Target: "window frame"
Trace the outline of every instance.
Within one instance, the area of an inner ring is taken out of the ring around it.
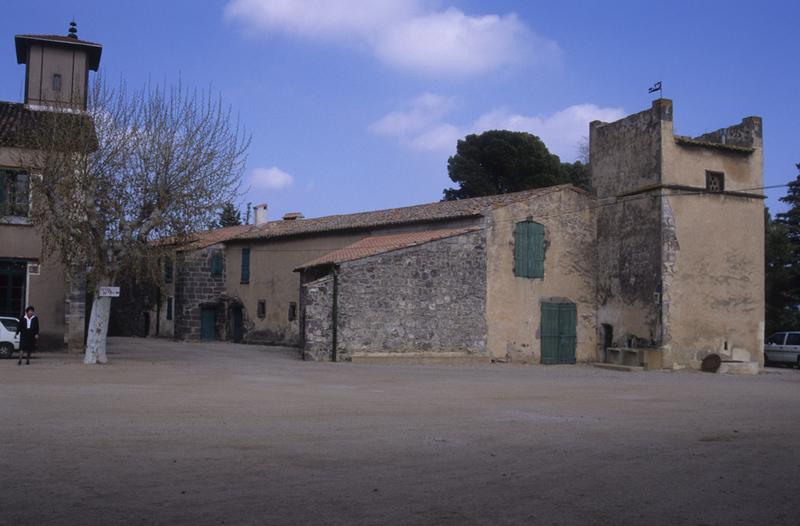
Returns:
[[[250,247],[243,247],[241,250],[241,263],[240,284],[249,284],[250,280]]]
[[[297,303],[295,302],[289,302],[288,311],[288,315],[287,317],[289,322],[295,321],[297,318]]]
[[[30,206],[31,176],[26,170],[0,167],[0,217],[19,217],[30,218]]]
[[[62,75],[59,73],[54,73],[52,79],[52,90],[58,92],[62,91]]]
[[[212,276],[221,276],[223,273],[223,261],[222,254],[221,250],[214,250],[211,255],[210,271]]]
[[[710,193],[723,193],[725,190],[725,176],[724,172],[718,171],[706,170],[706,191]],[[711,184],[713,180],[718,180],[719,185],[719,189],[712,189]]]
[[[174,298],[171,296],[167,296],[166,301],[166,308],[165,319],[168,321],[172,321],[174,317]]]
[[[266,301],[262,299],[263,300],[257,300],[257,318],[260,319],[265,319],[266,317]]]

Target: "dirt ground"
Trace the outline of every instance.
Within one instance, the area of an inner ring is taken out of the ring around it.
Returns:
[[[800,499],[800,370],[777,369],[753,378],[682,372],[623,373],[576,366],[468,365],[369,365],[299,362],[291,350],[226,344],[193,344],[137,339],[112,339],[109,366],[85,366],[74,356],[40,354],[30,366],[17,367],[15,359],[0,362],[0,524],[434,524],[457,525],[484,524],[675,524],[712,525],[797,524]]]

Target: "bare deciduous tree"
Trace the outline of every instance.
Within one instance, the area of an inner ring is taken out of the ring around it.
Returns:
[[[86,275],[87,283],[94,291],[84,362],[88,364],[107,362],[105,346],[110,312],[110,297],[99,297],[99,287],[113,285],[123,273],[156,275],[159,256],[168,249],[156,240],[186,238],[213,220],[221,206],[235,197],[244,166],[249,138],[219,99],[207,94],[190,91],[179,85],[172,88],[147,88],[128,93],[123,83],[114,90],[98,79],[92,86],[86,113],[56,109],[37,112],[28,141],[32,148],[23,154],[23,163],[32,173],[32,220],[42,235],[45,254],[59,256],[66,268]]]

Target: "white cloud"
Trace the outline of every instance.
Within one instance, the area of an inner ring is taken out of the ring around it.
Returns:
[[[524,131],[539,136],[545,143],[550,151],[557,154],[565,161],[572,161],[577,156],[577,145],[581,138],[588,136],[589,130],[588,124],[594,120],[609,122],[620,119],[625,115],[622,108],[602,108],[592,104],[582,104],[570,106],[547,116],[528,116],[511,113],[502,109],[493,110],[479,117],[471,127],[473,133],[494,129],[506,129],[514,131]]]
[[[504,129],[529,132],[540,137],[550,150],[565,161],[573,161],[577,156],[577,146],[580,140],[588,135],[588,125],[592,120],[615,121],[624,116],[623,108],[605,108],[592,104],[573,105],[551,114],[527,116],[499,108],[482,114],[470,124],[460,125],[449,122],[445,119],[455,104],[442,102],[453,100],[437,95],[425,94],[410,102],[408,110],[391,112],[369,126],[369,130],[379,135],[392,137],[410,148],[421,151],[454,152],[458,140],[468,134],[495,129]],[[425,105],[423,101],[439,101],[438,104]]]
[[[249,181],[252,186],[259,189],[276,190],[287,188],[293,184],[294,179],[291,175],[276,167],[258,168],[253,169],[250,175]]]
[[[231,0],[225,7],[225,18],[239,22],[249,34],[282,33],[316,40],[357,42],[365,46],[380,60],[395,67],[435,75],[471,75],[484,73],[525,59],[535,61],[559,56],[558,46],[554,42],[535,36],[515,14],[471,16],[458,9],[435,10],[430,7],[431,2],[420,0]]]
[[[369,126],[371,131],[380,135],[402,137],[424,130],[440,119],[456,105],[456,100],[430,93],[425,93],[410,101],[408,110],[391,112]]]

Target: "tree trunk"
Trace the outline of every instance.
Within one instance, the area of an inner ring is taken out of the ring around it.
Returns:
[[[94,293],[92,309],[91,313],[86,345],[84,363],[87,364],[93,364],[98,363],[103,364],[107,363],[106,344],[110,315],[111,297],[99,297],[99,284]]]

